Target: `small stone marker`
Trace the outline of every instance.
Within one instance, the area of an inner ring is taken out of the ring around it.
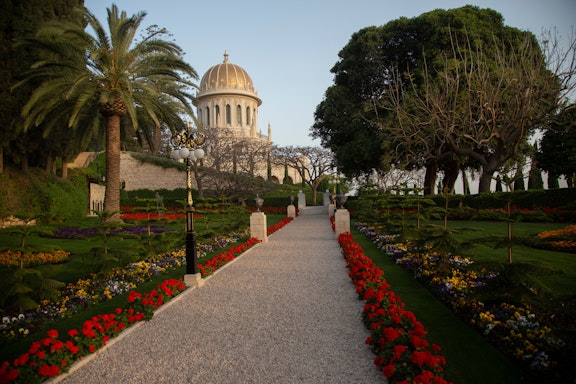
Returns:
[[[267,221],[264,212],[259,212],[253,212],[250,217],[250,233],[252,237],[263,242],[268,242],[267,229]]]
[[[301,189],[298,194],[298,208],[301,209],[306,207],[306,197],[304,193],[303,193]]]
[[[343,233],[350,232],[350,217],[348,209],[337,209],[335,213],[335,234],[336,238]]]

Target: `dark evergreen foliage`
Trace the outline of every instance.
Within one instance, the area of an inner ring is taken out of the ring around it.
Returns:
[[[13,164],[18,164],[26,171],[28,164],[35,166],[46,166],[46,161],[49,156],[59,155],[57,148],[64,141],[64,137],[58,134],[48,137],[43,137],[42,130],[23,134],[21,124],[20,113],[33,88],[33,84],[16,89],[12,88],[39,57],[35,50],[15,45],[16,40],[33,36],[41,25],[50,21],[80,22],[80,18],[74,11],[75,7],[83,6],[84,0],[1,0],[0,5],[0,135],[1,151],[4,157],[4,169]]]

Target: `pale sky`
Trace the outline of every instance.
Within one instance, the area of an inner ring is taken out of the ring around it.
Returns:
[[[531,31],[538,37],[542,31],[556,28],[565,40],[576,26],[576,0],[395,0],[295,0],[278,2],[273,0],[214,0],[85,0],[85,5],[102,23],[106,24],[106,9],[113,3],[130,15],[140,11],[148,12],[143,23],[144,27],[155,24],[171,32],[175,41],[184,51],[186,60],[198,73],[200,79],[211,66],[222,63],[224,51],[228,50],[230,62],[240,66],[248,72],[263,103],[259,108],[259,128],[266,135],[268,122],[272,125],[272,141],[280,146],[299,145],[320,146],[319,141],[310,139],[310,128],[313,124],[315,107],[322,101],[326,89],[334,83],[331,69],[338,60],[338,53],[349,41],[353,33],[369,26],[379,26],[403,16],[411,18],[438,8],[449,9],[470,4],[495,10],[502,14],[506,25]]]

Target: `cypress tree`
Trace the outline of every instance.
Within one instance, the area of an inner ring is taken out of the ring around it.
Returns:
[[[533,156],[529,175],[528,184],[528,190],[540,190],[544,188],[544,186],[540,168],[537,161],[536,156]],[[538,148],[537,144],[534,144],[534,154],[538,154]]]

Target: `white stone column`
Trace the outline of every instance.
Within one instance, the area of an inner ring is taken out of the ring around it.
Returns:
[[[267,229],[267,222],[265,214],[262,212],[253,212],[250,217],[250,233],[252,237],[263,242],[268,242]]]
[[[350,232],[350,217],[348,209],[337,209],[335,213],[335,236],[337,239],[339,235],[343,233]]]
[[[326,190],[323,194],[323,206],[325,206],[326,207],[330,205],[330,194],[328,190]]]
[[[304,193],[303,193],[301,189],[298,194],[298,208],[301,209],[306,207],[306,197]]]
[[[296,216],[296,209],[294,205],[292,204],[287,207],[287,217],[295,218]]]

